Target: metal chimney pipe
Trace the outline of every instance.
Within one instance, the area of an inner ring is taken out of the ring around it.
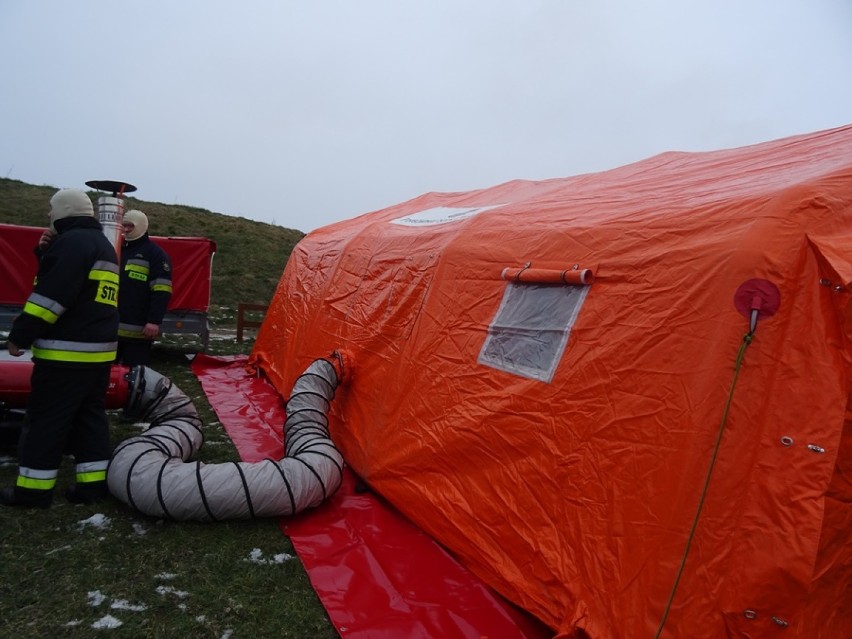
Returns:
[[[100,196],[97,201],[98,218],[103,228],[103,232],[115,249],[116,255],[120,258],[123,234],[122,233],[122,224],[124,212],[123,194],[137,191],[135,186],[125,182],[109,180],[93,180],[85,182],[87,186],[98,190],[112,192],[112,196]]]

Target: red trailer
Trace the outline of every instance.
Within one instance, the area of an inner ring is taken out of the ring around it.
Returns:
[[[216,242],[204,237],[165,237],[151,236],[152,240],[167,252],[171,259],[173,269],[173,293],[161,329],[164,335],[176,334],[198,336],[205,351],[209,340],[208,312],[210,303],[212,260],[216,250]],[[0,224],[0,334],[7,335],[14,317],[18,315],[31,291],[38,264],[34,249],[44,229],[36,227]]]

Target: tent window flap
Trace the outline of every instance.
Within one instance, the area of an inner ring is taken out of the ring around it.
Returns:
[[[521,376],[549,383],[552,379],[564,351],[571,330],[589,290],[589,286],[568,286],[528,284],[510,282],[506,287],[501,304],[491,324],[478,359],[481,364]]]

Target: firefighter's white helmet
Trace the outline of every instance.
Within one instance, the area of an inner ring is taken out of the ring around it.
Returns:
[[[141,237],[148,231],[148,218],[142,211],[136,210],[129,210],[124,213],[122,224],[125,225],[125,237],[128,241],[132,241]],[[132,225],[132,230],[128,227]]]
[[[94,210],[93,205],[90,199],[83,191],[71,188],[58,190],[50,200],[51,209],[49,213],[50,222],[52,229],[56,220],[68,217],[81,216],[94,216]]]

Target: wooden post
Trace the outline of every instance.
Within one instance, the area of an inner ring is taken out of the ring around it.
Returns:
[[[245,316],[246,311],[261,311],[265,313],[267,309],[267,306],[258,304],[240,303],[238,305],[236,336],[236,340],[239,344],[243,342],[243,332],[244,328],[259,328],[263,321],[255,321],[247,320]]]

